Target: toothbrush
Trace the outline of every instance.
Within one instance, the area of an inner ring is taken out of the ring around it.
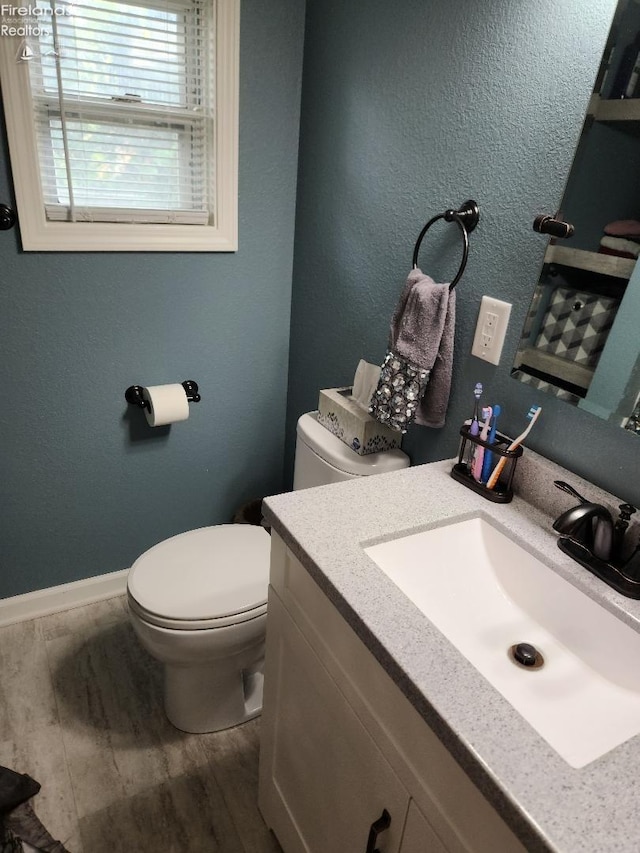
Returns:
[[[479,413],[479,400],[483,390],[482,383],[478,382],[475,386],[474,391],[475,401],[472,419],[469,432],[473,436],[477,436],[479,432],[478,411]]]
[[[485,450],[481,478],[482,483],[486,483],[489,479],[493,463],[493,453],[489,450]],[[497,419],[501,413],[501,406],[497,403],[493,408],[493,413],[488,440],[489,444],[494,444],[497,430]]]
[[[514,450],[521,445],[533,427],[541,412],[541,406],[532,405],[527,414],[527,418],[530,422],[521,435],[519,436],[509,445],[508,450]],[[489,490],[494,488],[507,462],[507,457],[502,457],[495,467],[486,485]]]
[[[472,465],[472,476],[477,482],[481,482],[481,478],[483,467],[483,461],[485,453],[485,449],[478,444]],[[483,441],[487,441],[492,414],[492,407],[485,407],[481,410],[484,421],[479,437]]]
[[[471,423],[469,429],[469,435],[476,437],[479,433],[479,423],[478,418],[479,404],[479,400],[483,390],[482,383],[477,382],[474,388],[475,401]],[[469,471],[471,471],[477,445],[470,443],[469,451],[467,459],[467,466]]]

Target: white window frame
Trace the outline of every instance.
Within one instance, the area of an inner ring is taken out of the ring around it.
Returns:
[[[16,61],[23,38],[0,35],[0,73],[10,155],[23,249],[29,251],[174,251],[232,252],[237,250],[238,232],[238,145],[240,0],[215,0],[216,40],[214,151],[215,204],[210,225],[138,223],[63,222],[47,220],[41,185],[30,88],[28,62]]]

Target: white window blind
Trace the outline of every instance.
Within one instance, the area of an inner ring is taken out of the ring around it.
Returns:
[[[211,0],[83,0],[77,5],[63,6],[38,0],[41,33],[28,62],[42,194],[47,219],[55,221],[163,223],[211,225],[215,210],[214,118],[215,66],[214,7]]]
[[[30,0],[30,7],[1,5],[0,77],[22,245],[25,251],[236,251],[238,224],[238,101],[240,0]],[[32,19],[20,17],[26,7]]]

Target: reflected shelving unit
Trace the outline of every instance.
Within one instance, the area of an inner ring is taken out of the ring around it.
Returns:
[[[595,121],[604,122],[620,122],[637,123],[640,129],[640,98],[622,99],[605,99],[596,94],[592,96],[589,107],[589,113]]]
[[[636,261],[634,260],[581,249],[572,248],[562,245],[555,244],[548,247],[545,255],[544,262],[558,264],[564,266],[627,280],[631,277]]]

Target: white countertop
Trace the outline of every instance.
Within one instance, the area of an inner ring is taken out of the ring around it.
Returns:
[[[572,769],[401,592],[362,550],[365,546],[465,518],[482,516],[513,536],[519,544],[640,632],[640,602],[622,597],[558,550],[551,520],[576,502],[553,486],[553,479],[565,479],[586,496],[615,510],[620,501],[528,450],[516,472],[516,496],[511,504],[494,504],[450,478],[451,460],[400,471],[266,498],[263,513],[358,635],[528,849],[566,853],[622,853],[640,850],[640,736],[633,738],[580,770]],[[631,537],[637,541],[637,526]]]

